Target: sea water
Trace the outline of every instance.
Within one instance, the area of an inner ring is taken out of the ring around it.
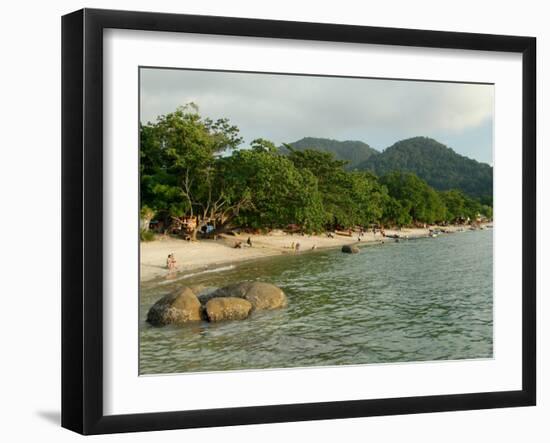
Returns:
[[[344,365],[491,358],[493,353],[493,230],[479,230],[361,247],[360,254],[344,254],[337,249],[268,258],[227,266],[218,272],[183,274],[173,281],[159,280],[142,283],[140,298],[140,374]],[[161,296],[182,286],[200,284],[217,287],[237,282],[254,280],[272,283],[282,288],[288,296],[288,307],[280,310],[255,312],[247,320],[217,323],[192,323],[182,326],[153,327],[145,322],[148,309]]]

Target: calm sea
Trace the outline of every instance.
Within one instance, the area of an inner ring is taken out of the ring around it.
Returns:
[[[493,348],[492,230],[482,230],[363,247],[359,254],[350,255],[334,250],[270,258],[240,264],[225,270],[192,275],[173,282],[159,281],[142,283],[140,310],[140,374],[362,364],[457,359],[492,358]],[[282,310],[253,313],[247,320],[214,324],[204,322],[175,327],[153,328],[144,321],[149,308],[161,296],[184,285],[200,284],[219,286],[247,280],[256,280],[274,283],[282,288],[288,296],[289,306]]]

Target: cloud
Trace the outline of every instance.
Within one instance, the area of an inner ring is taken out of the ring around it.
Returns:
[[[430,82],[261,74],[161,69],[141,69],[141,118],[143,122],[155,120],[157,116],[173,111],[176,107],[192,101],[199,105],[201,114],[214,118],[227,117],[240,128],[246,142],[259,137],[269,139],[277,143],[294,141],[305,136],[325,137],[343,140],[351,139],[362,140],[381,149],[406,136],[446,134],[460,145],[460,133],[474,133],[479,127],[492,129],[494,90],[492,85],[465,84]],[[484,136],[479,157],[484,159],[493,146],[488,146]]]

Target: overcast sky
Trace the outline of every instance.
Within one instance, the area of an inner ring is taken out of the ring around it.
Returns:
[[[268,139],[277,144],[295,141],[306,136],[329,138],[339,140],[360,140],[381,151],[397,141],[414,136],[431,137],[449,146],[459,153],[482,162],[492,164],[494,89],[493,85],[486,85],[367,79],[217,72],[150,68],[141,70],[141,119],[143,123],[156,120],[157,116],[174,111],[177,106],[192,102],[198,104],[201,115],[214,119],[226,117],[239,128],[246,144],[256,138]]]

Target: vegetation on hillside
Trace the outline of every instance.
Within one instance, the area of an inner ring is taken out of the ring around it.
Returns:
[[[308,149],[312,149],[323,152],[333,153],[336,159],[347,161],[346,169],[352,169],[364,162],[374,155],[379,154],[379,152],[363,142],[359,141],[340,141],[323,138],[306,137],[288,144],[280,148],[282,153],[286,154],[289,152],[287,147],[288,145],[299,152]]]
[[[380,176],[394,171],[411,172],[424,180],[431,186],[440,191],[455,189],[461,190],[468,195],[474,197],[485,197],[492,196],[493,190],[493,170],[491,166],[460,155],[455,152],[450,148],[430,138],[424,137],[414,137],[396,143],[379,154],[371,157],[356,167],[359,169],[368,170]]]
[[[140,166],[141,212],[145,230],[153,217],[164,221],[165,225],[184,222],[191,217],[197,220],[192,235],[208,225],[220,230],[228,225],[255,228],[284,228],[293,225],[306,232],[318,232],[338,227],[367,226],[371,224],[396,225],[400,226],[419,223],[451,222],[468,218],[474,219],[480,214],[492,217],[492,202],[474,199],[457,190],[438,192],[416,175],[408,172],[391,172],[379,178],[370,172],[346,169],[347,162],[336,158],[334,154],[312,149],[298,149],[286,144],[288,155],[283,155],[272,142],[262,139],[254,140],[247,149],[236,149],[242,142],[238,129],[226,119],[212,120],[201,117],[196,106],[190,104],[140,127]]]

